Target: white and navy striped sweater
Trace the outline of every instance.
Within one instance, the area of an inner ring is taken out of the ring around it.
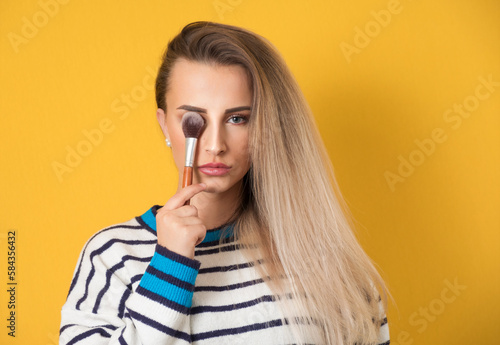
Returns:
[[[253,264],[245,259],[231,235],[222,228],[208,230],[204,241],[195,248],[195,260],[176,254],[157,244],[155,214],[161,206],[155,205],[141,216],[101,230],[88,240],[80,255],[67,298],[61,313],[60,344],[127,344],[131,345],[174,344],[293,344],[288,326],[276,305],[272,292],[259,276]],[[389,344],[389,334],[387,322],[381,328],[379,344]],[[222,232],[229,234],[222,244],[218,243]]]

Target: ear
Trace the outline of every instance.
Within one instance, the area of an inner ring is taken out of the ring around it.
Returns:
[[[158,122],[166,139],[170,140],[166,123],[166,115],[164,111],[160,108],[158,108],[156,114]]]

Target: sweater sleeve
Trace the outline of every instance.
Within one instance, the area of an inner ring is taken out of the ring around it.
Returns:
[[[380,297],[378,302],[380,315],[381,315],[380,326],[378,342],[378,345],[389,345],[390,343],[389,325],[388,324],[387,315],[383,305]]]
[[[383,320],[381,323],[378,342],[379,345],[389,345],[390,343],[390,339],[388,322],[386,317],[385,316]]]
[[[87,244],[80,257],[67,298],[61,312],[60,345],[81,344],[127,344],[131,345],[170,344],[183,344],[190,343],[190,324],[189,315],[196,277],[200,266],[199,262],[177,254],[157,244],[153,256],[143,258],[126,255],[116,259],[116,254],[106,256],[105,253],[111,252],[114,244],[109,245],[109,241],[91,249]],[[134,271],[133,264],[137,265],[139,261],[149,261],[145,272],[134,277],[141,280],[134,292],[132,288],[133,277],[128,281],[115,273],[119,265],[122,271]]]

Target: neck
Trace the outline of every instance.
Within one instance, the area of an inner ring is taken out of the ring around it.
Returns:
[[[240,182],[231,188],[231,189],[221,193],[209,192],[203,192],[198,194],[192,198],[190,204],[194,206],[198,209],[198,216],[202,221],[207,229],[212,229],[225,224],[234,219],[231,219],[241,202],[240,197],[241,180]]]

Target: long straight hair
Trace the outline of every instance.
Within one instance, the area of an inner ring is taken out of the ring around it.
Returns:
[[[253,93],[252,112],[249,123],[249,148],[251,167],[244,180],[240,206],[237,212],[235,229],[238,240],[247,248],[246,253],[252,260],[262,262],[258,267],[262,276],[278,296],[292,296],[279,299],[286,323],[290,326],[299,343],[311,337],[309,323],[316,323],[316,340],[326,344],[377,344],[381,322],[385,315],[389,293],[381,276],[356,239],[350,214],[336,181],[331,163],[314,121],[312,113],[296,81],[278,51],[264,38],[243,28],[210,22],[195,22],[185,26],[179,34],[170,41],[163,57],[156,81],[156,105],[166,112],[166,99],[172,68],[178,59],[225,66],[234,65],[242,66],[248,74]]]

